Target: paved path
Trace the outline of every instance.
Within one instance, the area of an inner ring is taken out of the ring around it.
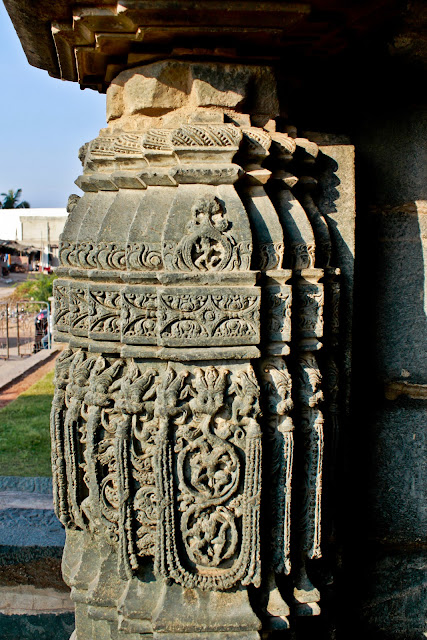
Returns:
[[[35,354],[21,358],[15,357],[8,360],[0,360],[0,394],[4,387],[12,383],[38,366],[44,363],[58,351],[57,346],[52,349],[44,349]]]

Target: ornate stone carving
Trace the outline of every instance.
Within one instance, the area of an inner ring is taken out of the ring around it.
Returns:
[[[134,287],[128,287],[122,292],[121,313],[121,331],[122,341],[128,344],[136,344],[155,343],[157,336],[157,310],[158,304],[157,297],[157,293],[154,287],[147,288],[147,287],[136,286]]]
[[[285,248],[283,243],[262,243],[258,245],[259,255],[258,259],[259,261],[257,265],[260,271],[265,271],[272,269],[281,268],[283,259],[284,251]]]
[[[121,325],[120,319],[121,301],[121,292],[113,285],[100,285],[97,287],[92,285],[89,289],[89,338],[98,339],[119,340]]]
[[[292,287],[288,285],[271,285],[265,288],[265,294],[267,298],[265,306],[268,316],[266,327],[268,332],[269,340],[273,342],[289,342],[291,338],[291,319],[292,297]]]
[[[183,289],[168,289],[161,291],[159,298],[159,331],[161,343],[176,346],[184,343],[189,344],[198,344],[202,338],[206,345],[215,344],[257,344],[259,340],[259,310],[260,300],[259,291],[253,288],[244,289],[232,288],[225,292],[211,288],[209,294],[205,293],[203,289],[187,288]]]
[[[242,245],[237,243],[230,231],[230,223],[227,219],[224,206],[217,197],[212,198],[208,196],[200,198],[192,207],[192,218],[188,225],[188,233],[176,247],[165,243],[164,248],[164,259],[165,267],[170,270],[211,271],[218,271],[248,268],[248,253]]]
[[[162,266],[162,260],[160,247],[151,247],[147,244],[143,243],[129,243],[126,248],[126,262],[129,270],[159,270]]]
[[[267,438],[269,454],[269,475],[271,507],[272,508],[271,519],[272,524],[271,537],[272,552],[271,565],[275,572],[283,572],[289,575],[291,568],[290,552],[291,498],[294,442],[293,438],[294,424],[290,414],[294,406],[291,395],[292,389],[292,380],[284,359],[279,357],[265,359],[261,364],[261,373],[265,391],[265,398],[268,420]]]
[[[102,356],[85,356],[84,352],[66,350],[57,363],[58,388],[52,414],[52,429],[56,445],[54,451],[57,514],[68,527],[88,528],[95,534],[106,534],[111,544],[119,547],[120,566],[125,576],[138,567],[137,557],[153,554],[156,522],[166,538],[156,542],[156,561],[162,573],[174,575],[180,583],[198,585],[202,588],[226,588],[238,580],[259,583],[258,542],[252,550],[250,541],[254,535],[259,512],[260,453],[260,429],[257,421],[259,389],[253,370],[246,365],[235,367],[232,373],[222,367],[215,367],[175,370],[171,365],[162,373],[151,367],[140,369],[132,360],[125,368],[122,359],[112,359],[111,364]],[[177,541],[167,523],[174,513],[162,518],[163,491],[174,494],[172,475],[162,475],[165,465],[169,468],[172,443],[174,454],[172,468],[178,479],[178,493],[173,497],[180,512],[180,528],[186,556],[183,560],[176,547]],[[203,569],[213,566],[227,569],[222,577],[213,579]],[[169,557],[171,549],[176,556],[171,565],[162,565],[162,557]],[[65,444],[58,431],[60,418],[64,420]],[[68,496],[63,490],[68,484]]]
[[[113,399],[111,393],[115,387],[114,382],[123,364],[121,360],[116,360],[110,367],[104,356],[99,356],[96,361],[91,372],[82,410],[82,416],[86,419],[83,456],[84,460],[84,481],[88,490],[88,495],[81,504],[81,509],[88,521],[90,530],[95,533],[105,532],[109,540],[116,542],[118,538],[117,515],[117,462],[114,455],[114,424],[110,420],[109,410],[113,403]]]
[[[304,445],[304,481],[302,485],[302,520],[300,524],[303,541],[303,550],[309,559],[321,556],[320,542],[321,534],[321,504],[322,482],[323,444],[323,414],[319,407],[324,398],[321,388],[321,375],[315,357],[311,352],[300,356],[298,363],[298,398],[301,415],[301,434]]]
[[[79,336],[86,336],[89,328],[89,317],[88,294],[88,289],[86,284],[80,283],[71,283],[68,290],[69,296],[69,321],[70,333]]]
[[[258,527],[261,460],[260,428],[257,421],[259,389],[253,370],[248,366],[242,366],[231,372],[223,367],[196,368],[191,373],[185,369],[178,371],[169,366],[159,386],[155,411],[159,416],[160,423],[157,460],[160,509],[159,516],[159,535],[156,553],[156,568],[162,574],[187,587],[213,590],[230,588],[237,583],[258,585],[260,580]],[[177,493],[174,492],[171,480],[174,476],[178,478]],[[179,549],[177,534],[182,538],[184,550]],[[170,419],[173,426],[172,435],[168,426]]]
[[[323,447],[323,414],[337,432],[339,340],[338,324],[339,272],[328,264],[334,254],[326,221],[316,203],[317,144],[275,130],[274,119],[255,114],[218,108],[217,101],[237,99],[234,91],[191,80],[192,100],[207,100],[192,113],[185,91],[142,74],[144,84],[152,82],[159,96],[128,94],[120,84],[115,89],[121,98],[111,102],[111,126],[83,150],[84,172],[78,182],[85,192],[70,215],[60,248],[61,266],[55,288],[56,337],[70,344],[58,360],[51,421],[55,509],[68,531],[68,541],[85,540],[85,546],[69,575],[81,619],[107,619],[112,632],[171,638],[165,621],[174,616],[187,636],[198,638],[199,629],[186,599],[190,590],[199,604],[234,597],[250,611],[245,587],[260,587],[259,608],[265,633],[289,627],[290,605],[296,614],[318,614],[319,591],[308,581],[305,560],[320,557]],[[236,624],[229,640],[257,639],[255,614],[249,623]],[[145,101],[167,100],[177,92],[187,107],[142,107]],[[290,576],[295,598],[287,605],[281,594],[280,572]],[[208,619],[206,635],[229,633],[218,604],[218,624]],[[170,61],[187,74],[195,65]],[[120,99],[141,105],[132,114]],[[260,521],[262,475],[264,519]],[[85,562],[94,566],[95,578],[83,566]],[[261,556],[264,563],[261,585]]]
[[[96,360],[96,356],[88,356],[82,351],[77,351],[71,363],[69,371],[69,380],[65,390],[65,402],[67,409],[64,418],[64,448],[66,460],[66,470],[69,510],[64,524],[84,529],[85,523],[81,509],[81,505],[85,491],[82,470],[85,474],[85,463],[82,453],[82,445],[86,439],[86,414],[82,410],[91,372]]]
[[[60,255],[61,264],[65,266],[78,267],[84,269],[95,269],[124,271],[125,270],[146,270],[150,271],[160,269],[162,265],[162,260],[160,246],[151,248],[148,244],[140,243],[129,243],[125,246],[121,246],[115,243],[92,243],[88,242],[78,243],[74,243],[67,242],[61,244]]]
[[[58,331],[68,332],[70,320],[69,319],[68,282],[56,279],[53,285],[54,307],[54,314],[53,321],[54,325]]]
[[[241,133],[239,129],[233,125],[203,125],[183,125],[171,134],[171,144],[173,148],[178,149],[188,147],[207,147],[211,148],[220,147],[227,147],[238,148],[241,138]]]
[[[53,495],[55,512],[58,518],[64,525],[68,525],[70,516],[66,467],[66,456],[65,443],[63,429],[67,407],[66,402],[66,388],[70,380],[70,368],[74,355],[74,351],[70,349],[65,349],[57,358],[55,370],[55,390],[52,405],[50,421],[52,445],[51,455],[52,465],[52,473],[54,493]]]
[[[298,270],[305,269],[309,269],[314,267],[315,259],[315,244],[298,243],[292,244],[292,265],[293,269]]]
[[[299,305],[299,337],[304,338],[322,337],[323,333],[323,315],[324,299],[323,284],[317,283],[318,284],[301,282],[297,288]]]

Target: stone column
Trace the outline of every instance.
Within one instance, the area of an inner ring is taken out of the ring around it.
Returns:
[[[56,513],[68,530],[62,570],[76,604],[76,636],[79,640],[124,638],[254,640],[289,626],[290,607],[296,615],[319,615],[320,592],[310,579],[307,563],[321,555],[321,518],[324,415],[331,444],[336,422],[339,270],[332,263],[330,223],[316,206],[319,146],[292,131],[278,132],[275,119],[280,114],[274,73],[269,67],[167,60],[121,72],[107,90],[108,127],[81,149],[83,172],[76,182],[85,195],[69,199],[70,214],[61,239],[59,278],[55,282],[55,339],[68,344],[57,363],[55,396],[52,410],[53,464]],[[294,594],[287,603],[275,579],[284,573]],[[325,341],[325,391],[318,361]],[[323,195],[328,193],[330,178],[323,177]]]

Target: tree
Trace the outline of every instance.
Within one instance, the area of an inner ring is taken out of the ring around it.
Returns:
[[[30,208],[30,204],[26,201],[19,202],[22,193],[22,189],[18,189],[14,192],[12,188],[6,193],[0,193],[3,198],[0,204],[0,209]]]

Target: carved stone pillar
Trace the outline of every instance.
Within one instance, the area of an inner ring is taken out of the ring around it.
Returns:
[[[331,266],[331,240],[328,225],[312,197],[318,145],[276,129],[274,120],[279,114],[275,77],[270,67],[165,60],[123,72],[114,79],[107,92],[108,127],[81,150],[83,173],[76,182],[85,194],[72,200],[60,247],[61,265],[55,285],[55,338],[68,344],[58,361],[52,417],[53,459],[56,513],[68,530],[63,572],[76,604],[76,632],[79,640],[92,638],[225,639],[256,640],[260,633],[288,628],[290,608],[298,615],[318,615],[320,594],[307,575],[307,561],[321,556],[321,516],[325,394],[316,354],[329,335],[329,381],[336,342],[337,308],[328,311],[328,328],[324,330],[324,293],[332,306],[339,292],[339,271]],[[278,574],[288,575],[294,593],[286,603],[275,581]],[[326,410],[334,414],[332,399]],[[254,588],[250,603],[247,589]]]

